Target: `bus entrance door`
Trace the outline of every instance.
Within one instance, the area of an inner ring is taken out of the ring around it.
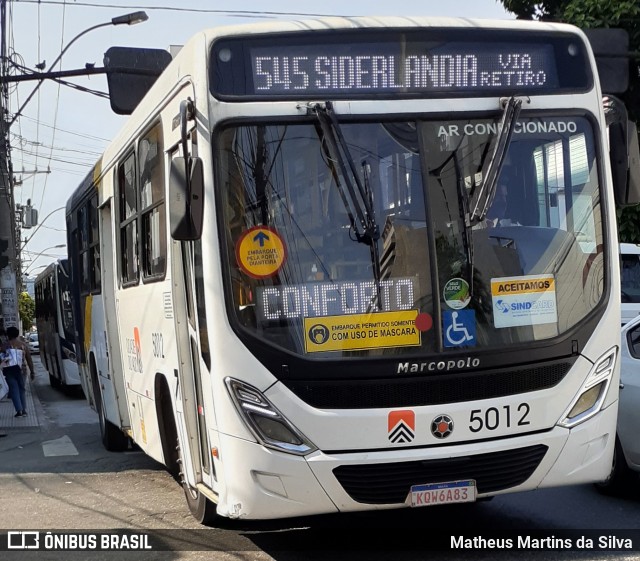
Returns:
[[[185,480],[193,488],[199,483],[204,483],[207,487],[215,490],[215,473],[211,458],[207,427],[207,415],[212,416],[212,401],[205,398],[211,391],[208,369],[202,358],[198,325],[195,282],[194,277],[194,255],[192,242],[172,242],[172,265],[174,320],[176,329],[179,361],[176,423],[180,436],[182,467]]]

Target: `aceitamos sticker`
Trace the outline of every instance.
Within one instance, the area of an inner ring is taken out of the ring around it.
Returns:
[[[496,328],[537,325],[557,322],[557,314],[555,280],[553,275],[530,275],[532,276],[508,277],[491,279],[491,286],[494,322]]]

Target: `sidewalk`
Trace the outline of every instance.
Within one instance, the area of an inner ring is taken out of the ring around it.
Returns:
[[[11,400],[8,396],[0,401],[0,429],[6,429],[33,428],[39,426],[38,413],[40,409],[38,399],[34,392],[33,382],[28,377],[25,381],[26,396],[27,416],[18,417],[14,417],[15,411]],[[37,376],[48,376],[47,372],[42,366],[39,360],[33,360]],[[35,406],[38,401],[38,407]]]

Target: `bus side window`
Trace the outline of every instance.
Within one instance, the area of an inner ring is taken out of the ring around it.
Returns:
[[[135,158],[132,151],[120,165],[118,169],[119,213],[119,252],[120,274],[123,286],[130,286],[138,283],[139,275],[137,216],[138,206],[135,188],[136,181],[135,170]]]
[[[89,201],[87,209],[89,221],[88,229],[88,264],[89,284],[91,293],[99,293],[101,289],[100,258],[100,250],[98,222],[97,195],[93,195]]]
[[[142,271],[144,279],[157,278],[162,278],[165,273],[167,244],[166,237],[166,218],[164,188],[164,169],[161,125],[157,124],[140,142],[138,146],[138,160],[140,195],[140,220]]]

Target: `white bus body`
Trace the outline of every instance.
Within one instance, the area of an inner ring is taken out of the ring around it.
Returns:
[[[59,260],[52,263],[39,273],[34,283],[36,324],[38,329],[39,353],[43,365],[48,372],[50,381],[52,387],[59,387],[76,386],[81,384],[74,345],[75,337],[71,298],[69,287],[69,273],[67,260]]]
[[[275,23],[205,30],[186,44],[156,82],[66,207],[84,385],[101,416],[102,439],[110,449],[125,448],[127,436],[182,480],[191,512],[204,523],[214,516],[260,519],[462,501],[503,493],[604,480],[612,465],[618,399],[620,300],[618,245],[602,99],[592,54],[583,34],[571,26],[526,22],[404,18],[339,19]],[[493,156],[507,188],[509,221],[487,228],[499,198],[488,163]],[[185,148],[191,162],[191,192],[184,193]],[[513,127],[511,138],[499,134],[501,127]],[[517,119],[507,113],[523,102]]]

